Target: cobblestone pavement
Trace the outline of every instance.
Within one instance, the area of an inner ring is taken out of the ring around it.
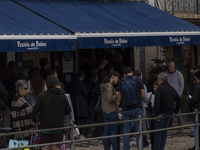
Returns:
[[[189,137],[190,129],[184,129],[184,130],[183,134],[177,134],[176,131],[178,130],[174,130],[168,131],[168,135],[167,140],[165,147],[165,150],[188,150],[188,148],[190,148],[194,146],[195,137]],[[75,150],[103,150],[102,140],[94,140],[92,141],[87,141],[80,143],[75,143]],[[131,141],[130,146],[131,144],[131,150],[137,150],[136,145],[136,143],[135,138]],[[123,149],[123,145],[122,138],[120,140],[120,150],[122,150]],[[151,150],[151,148],[144,148],[144,150]],[[150,141],[149,138],[148,141]]]

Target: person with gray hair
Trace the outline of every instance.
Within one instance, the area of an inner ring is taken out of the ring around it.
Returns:
[[[155,116],[161,118],[159,119],[154,121],[155,125],[155,129],[160,129],[169,127],[170,117],[173,115],[177,114],[180,108],[181,104],[181,99],[180,97],[174,88],[169,84],[167,80],[168,76],[165,72],[161,72],[157,77],[159,87],[157,89],[155,95],[155,103],[154,107],[155,111]],[[162,131],[154,133],[154,145],[153,150],[164,150],[165,145],[167,136],[167,131]],[[176,102],[176,107],[174,106],[174,102]]]
[[[168,64],[168,70],[166,72],[168,76],[168,83],[176,90],[180,97],[181,99],[182,97],[182,96],[184,88],[184,80],[183,76],[180,71],[179,72],[176,68],[175,62],[174,61],[170,61]],[[178,126],[182,126],[183,124],[183,120],[182,116],[177,116],[177,122]],[[179,132],[176,133],[182,134],[183,130],[182,129],[184,128],[179,128]],[[173,117],[171,120],[171,127],[173,122]],[[179,115],[181,112],[181,108],[178,113]]]
[[[16,94],[12,101],[11,111],[12,123],[12,127],[14,132],[21,131],[26,131],[33,130],[33,126],[31,118],[32,110],[33,109],[32,105],[28,102],[26,98],[27,94],[28,84],[25,80],[18,80],[15,85],[16,93]],[[31,137],[31,134],[29,133],[25,133],[24,135],[23,133],[23,138],[30,141]],[[19,136],[18,138],[20,138]]]

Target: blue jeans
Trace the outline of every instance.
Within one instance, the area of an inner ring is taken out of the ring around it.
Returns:
[[[195,135],[195,127],[193,127],[195,126],[191,127],[191,135]]]
[[[154,145],[153,150],[164,150],[165,145],[167,137],[167,131],[161,131],[159,132],[155,132],[154,135]],[[165,118],[167,119],[160,119],[160,121],[155,120],[154,122],[155,124],[155,129],[159,129],[168,128],[169,126],[170,118]],[[161,114],[162,117],[169,117],[172,115]]]
[[[117,145],[117,137],[114,138],[111,138],[103,139],[104,150],[110,150],[110,144],[112,145],[112,149],[115,150],[119,149],[117,147],[118,143]],[[105,125],[104,128],[103,136],[115,135],[117,134],[118,124],[114,124],[112,125]],[[109,113],[104,113],[104,121],[105,123],[110,122],[114,122],[118,121],[118,112],[113,112]]]
[[[134,109],[126,111],[122,111],[123,119],[123,121],[128,120],[133,120],[138,119],[139,114],[140,115],[142,116],[142,108],[134,108]],[[123,142],[124,146],[123,149],[126,150],[130,150],[130,136],[124,136],[123,138]],[[123,123],[123,127],[125,135],[127,133],[131,133],[131,129],[133,125],[133,123],[131,122],[127,123]],[[138,132],[138,122],[134,122],[134,131],[137,132]],[[136,136],[137,138],[137,146],[138,144],[138,136]]]

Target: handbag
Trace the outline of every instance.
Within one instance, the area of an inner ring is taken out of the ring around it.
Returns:
[[[41,134],[39,133],[33,133],[32,138],[32,145],[39,144],[43,143],[42,142],[41,138]]]
[[[24,140],[22,134],[21,136],[21,140],[17,140],[17,135],[15,135],[14,139],[10,139],[9,141],[9,145],[8,148],[12,148],[21,147],[29,145],[29,141],[28,140]],[[24,150],[30,150],[30,148],[25,148],[25,149],[22,150]],[[22,149],[18,149],[21,150]]]
[[[40,144],[42,143],[41,134],[39,133],[33,133],[31,137],[31,145]],[[33,128],[34,130],[39,129],[38,124],[40,123],[35,123],[34,127]]]

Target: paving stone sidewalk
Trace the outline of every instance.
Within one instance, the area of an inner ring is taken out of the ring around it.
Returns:
[[[165,147],[165,150],[189,150],[187,149],[193,147],[195,139],[194,137],[190,137],[189,135],[190,133],[190,129],[184,129],[184,130],[183,134],[176,134],[177,130],[174,130],[168,131],[168,135],[167,140]],[[75,143],[75,150],[103,150],[102,140],[94,140],[92,141],[87,141],[80,143]],[[137,150],[136,145],[136,143],[135,138],[131,141],[130,146],[131,144],[131,150]],[[120,150],[123,150],[123,145],[122,138],[120,138]],[[151,148],[144,148],[144,150],[151,150]],[[148,141],[150,141],[149,138]]]

